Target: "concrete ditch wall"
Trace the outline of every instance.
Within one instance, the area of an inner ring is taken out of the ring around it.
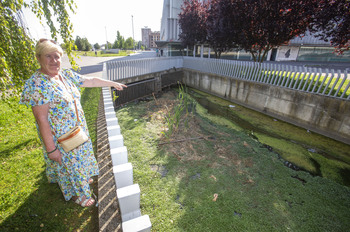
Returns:
[[[307,129],[345,143],[350,144],[350,101],[303,92],[280,87],[221,76],[190,70],[183,69],[178,75],[183,75],[183,81],[186,85],[217,96],[260,112]]]

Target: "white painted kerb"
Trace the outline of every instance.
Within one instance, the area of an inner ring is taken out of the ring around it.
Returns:
[[[151,223],[148,215],[141,216],[140,203],[140,189],[138,184],[133,184],[133,171],[132,164],[128,162],[127,148],[124,145],[123,138],[114,109],[114,105],[112,101],[110,88],[106,87],[102,89],[105,113],[110,151],[113,167],[113,172],[116,185],[118,202],[121,214],[123,231],[126,232],[144,232],[151,231]],[[106,75],[105,63],[104,66],[103,78],[107,80]]]

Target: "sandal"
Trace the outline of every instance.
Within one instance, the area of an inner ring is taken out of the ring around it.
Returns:
[[[86,198],[84,195],[83,197],[79,197],[74,201],[77,205],[78,204],[83,207],[89,207],[94,205],[95,201],[92,197],[90,198]]]

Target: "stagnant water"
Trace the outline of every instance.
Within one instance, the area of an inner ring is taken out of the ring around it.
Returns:
[[[278,153],[285,161],[285,165],[293,168],[307,171],[314,175],[322,176],[336,181],[341,184],[350,186],[350,145],[345,144],[296,126],[273,118],[241,106],[207,94],[191,89],[189,93],[199,104],[207,110],[209,114],[215,115],[228,120],[234,124],[234,127],[244,131],[267,147],[272,152]]]

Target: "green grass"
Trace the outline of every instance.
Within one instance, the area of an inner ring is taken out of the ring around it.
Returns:
[[[124,139],[124,143],[128,150],[129,162],[133,163],[134,182],[140,184],[141,194],[141,210],[143,215],[149,215],[152,223],[152,231],[306,231],[347,231],[350,226],[350,197],[350,189],[327,178],[314,177],[306,172],[298,172],[284,166],[282,160],[244,132],[233,129],[223,123],[217,124],[213,115],[211,118],[203,117],[196,113],[188,115],[188,126],[184,125],[185,118],[180,119],[179,129],[172,134],[170,141],[200,136],[208,138],[168,144],[158,145],[159,142],[168,141],[162,133],[167,126],[165,118],[167,111],[165,105],[170,109],[174,107],[176,94],[167,93],[156,101],[142,102],[137,104],[131,103],[116,112]],[[217,201],[213,201],[214,194],[218,195]]]
[[[83,208],[70,201],[69,203],[65,201],[57,184],[49,184],[46,177],[45,170],[45,165],[42,153],[41,143],[38,138],[34,121],[31,109],[17,103],[19,99],[11,99],[6,102],[0,101],[1,110],[0,115],[0,213],[0,231],[98,231],[97,207]],[[82,95],[82,103],[86,116],[91,137],[96,148],[96,123],[98,107],[95,106],[98,104],[101,89],[85,89]],[[93,187],[95,194],[97,191],[97,183]]]
[[[291,87],[295,86],[297,89],[300,85],[300,89],[305,91],[309,88],[310,93],[314,88],[313,92],[317,92],[327,94],[333,95],[339,90],[337,97],[340,97],[344,91],[350,80],[346,79],[340,89],[339,89],[342,79],[339,79],[337,83],[335,84],[337,78],[333,78],[331,82],[330,80],[331,78],[323,75],[303,74],[299,75],[285,72],[281,73],[281,71],[278,75],[273,71],[271,72],[264,72],[260,74],[259,80],[263,80],[263,79],[268,77],[269,83],[273,83],[276,81],[280,81],[283,86],[286,84]],[[345,98],[350,95],[350,87],[343,97]],[[283,77],[287,77],[282,82]],[[334,89],[332,90],[334,84]],[[309,86],[311,82],[311,86]]]
[[[86,51],[88,52],[82,51],[74,51],[75,54],[79,56],[85,56],[102,57],[110,57],[123,56],[127,56],[133,53],[133,51],[127,50],[120,50],[118,54],[112,53],[106,53],[103,51],[98,51],[96,56],[95,51]]]
[[[309,87],[309,92],[317,92],[326,94],[326,95],[330,93],[331,96],[334,96],[337,91],[340,90],[336,96],[340,98],[350,81],[349,79],[345,80],[343,84],[339,90],[339,88],[341,83],[343,79],[340,78],[336,84],[335,83],[337,78],[333,77],[332,81],[328,84],[328,83],[331,78],[323,75],[314,75],[309,73],[305,74],[303,73],[299,74],[283,71],[265,71],[259,72],[253,76],[255,69],[247,66],[239,66],[235,67],[241,71],[237,74],[246,78],[248,77],[251,79],[256,79],[265,83],[276,84],[280,86],[285,86],[293,88],[293,87],[298,88],[306,91]],[[344,95],[343,98],[347,98],[350,94],[350,87]],[[224,65],[225,68],[230,69],[230,65]],[[332,90],[334,84],[334,89]],[[311,82],[311,86],[309,86]]]

